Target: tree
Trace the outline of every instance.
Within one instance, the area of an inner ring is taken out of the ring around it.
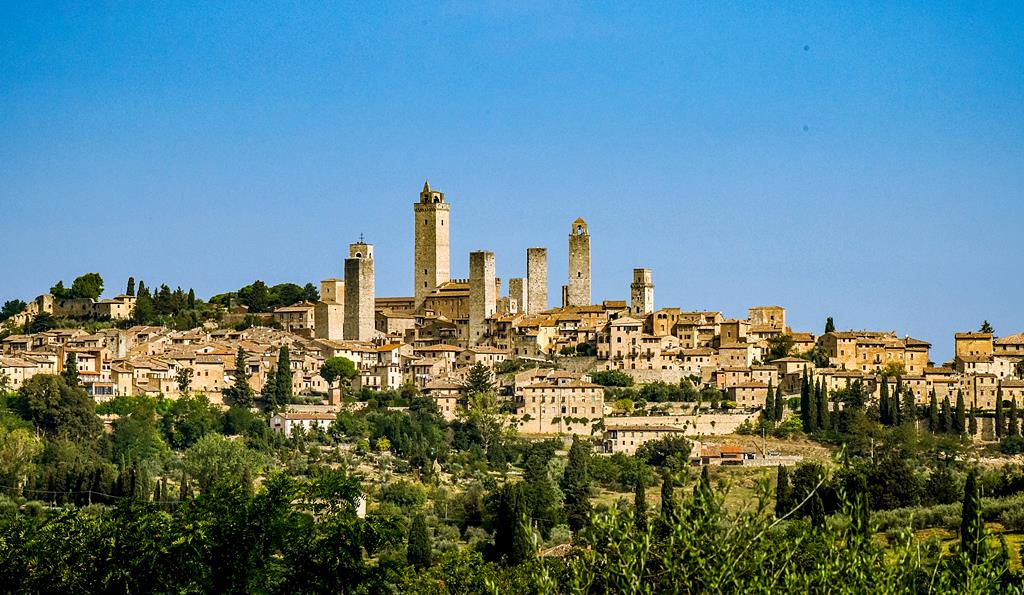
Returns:
[[[973,405],[970,410],[968,428],[969,434],[973,437],[977,435],[978,429],[976,414],[976,409]]]
[[[762,409],[762,415],[765,421],[769,421],[770,422],[774,420],[775,405],[774,402],[774,392],[772,380],[770,379],[765,403]]]
[[[33,319],[27,326],[25,332],[31,334],[43,332],[57,328],[57,322],[51,314],[46,312],[41,312],[33,318]]]
[[[60,376],[38,374],[27,381],[19,390],[19,395],[24,401],[28,415],[35,425],[48,436],[79,440],[92,439],[99,435],[102,429],[102,424],[95,412],[94,400],[80,387],[70,385]]]
[[[835,325],[832,317],[831,316],[826,319],[824,332],[826,333],[835,332]]]
[[[252,406],[254,398],[254,392],[249,382],[249,375],[246,361],[248,356],[245,350],[240,346],[236,353],[235,364],[235,368],[232,385],[225,390],[225,395],[232,404],[237,407],[248,408]]]
[[[890,392],[888,379],[883,376],[880,388],[879,407],[879,421],[884,425],[892,425],[893,421],[892,410],[890,399]]]
[[[966,427],[966,417],[964,396],[962,389],[958,389],[953,417],[953,430],[959,434],[964,434]]]
[[[903,394],[903,401],[902,415],[905,422],[909,422],[915,426],[918,418],[918,409],[916,403],[916,398],[910,386],[907,386]]]
[[[943,398],[941,408],[940,427],[940,431],[945,432],[951,432],[954,430],[952,409],[948,395]]]
[[[67,351],[65,358],[64,366],[61,372],[61,376],[70,387],[79,387],[80,385],[79,373],[76,353],[72,351]]]
[[[187,472],[189,477],[196,480],[201,491],[205,493],[218,481],[238,484],[254,476],[262,464],[262,458],[256,453],[248,449],[242,441],[229,439],[218,433],[211,433],[202,437],[186,451],[183,460],[183,469]]]
[[[97,273],[87,273],[76,278],[73,282],[70,292],[70,297],[79,298],[98,299],[102,293],[104,283],[102,277]]]
[[[250,285],[242,288],[237,293],[238,301],[247,307],[249,312],[254,313],[259,313],[268,311],[270,304],[270,293],[268,288],[264,282],[258,280]]]
[[[205,395],[184,395],[173,401],[168,411],[163,415],[161,420],[162,430],[169,444],[176,449],[182,449],[190,447],[203,437],[209,434],[218,432],[222,427],[222,421],[220,408],[212,404]]]
[[[4,321],[24,311],[27,307],[27,303],[19,299],[7,300],[0,309],[0,322]]]
[[[808,417],[810,424],[810,431],[813,432],[819,429],[818,423],[819,419],[817,406],[821,395],[821,380],[819,379],[809,388],[810,392],[808,400],[809,400],[809,406]]]
[[[990,321],[984,320],[978,332],[985,333],[994,333],[994,329],[989,322]]]
[[[590,450],[587,444],[577,435],[574,439],[568,455],[568,460],[561,483],[565,501],[565,512],[569,526],[572,530],[577,531],[587,525],[591,511],[589,496],[590,486],[590,474],[589,470]]]
[[[1007,435],[1010,436],[1020,436],[1020,427],[1018,424],[1018,417],[1017,400],[1015,396],[1011,400],[1010,412],[1009,413]]]
[[[801,378],[801,391],[800,400],[801,418],[804,432],[809,433],[813,431],[813,419],[811,415],[811,388],[806,367]]]
[[[187,297],[187,307],[191,310],[195,309],[196,305],[196,297],[194,289],[190,287]]]
[[[0,424],[0,485],[4,486],[0,490],[5,491],[9,488],[18,489],[31,478],[35,476],[36,467],[35,461],[43,450],[43,441],[25,428],[17,428],[9,429]]]
[[[495,521],[494,542],[494,557],[508,566],[515,566],[523,563],[534,557],[535,551],[530,530],[523,484],[519,482],[503,484],[492,497]]]
[[[282,346],[279,351],[278,363],[276,373],[276,385],[275,396],[279,407],[286,405],[292,401],[292,374],[290,362],[290,354],[287,346]]]
[[[315,302],[319,301],[320,297],[319,291],[316,286],[312,283],[306,283],[303,289],[303,300],[311,302]]]
[[[787,466],[779,465],[777,471],[775,513],[778,518],[782,518],[791,511],[792,507],[791,496],[791,490],[789,480],[789,472]]]
[[[792,356],[795,343],[793,336],[788,333],[783,333],[772,337],[767,340],[768,346],[768,352],[765,356],[765,362]]]
[[[135,296],[136,288],[136,284],[134,276],[130,276],[127,281],[126,294],[130,296]]]
[[[823,381],[817,394],[817,403],[816,407],[817,415],[817,428],[823,430],[827,430],[831,427],[830,418],[828,394],[828,389]]]
[[[415,515],[409,529],[407,547],[406,553],[407,563],[414,568],[419,569],[429,568],[432,563],[432,555],[431,544],[425,517],[424,513],[420,512]]]
[[[136,407],[130,414],[121,416],[114,421],[111,441],[114,459],[128,465],[140,465],[147,461],[162,459],[170,452],[162,437],[156,422],[155,412],[152,407],[142,405]]]
[[[784,408],[785,404],[783,398],[782,387],[781,383],[776,389],[775,398],[773,402],[774,406],[774,410],[773,419],[777,422],[782,422],[784,415]]]
[[[602,370],[591,374],[591,379],[595,384],[599,384],[606,387],[628,387],[633,386],[634,380],[632,376],[620,370]]]
[[[646,529],[647,523],[647,510],[645,478],[640,474],[634,479],[634,507],[635,521],[638,529],[642,531]]]
[[[332,387],[335,381],[340,381],[341,384],[346,384],[358,375],[356,368],[353,362],[343,357],[332,357],[325,360],[324,364],[320,367],[320,374],[328,384]]]
[[[193,368],[183,367],[178,370],[176,377],[176,381],[178,388],[180,394],[184,395],[191,392],[191,386],[194,373]]]
[[[934,433],[939,432],[939,412],[936,392],[935,392],[934,388],[930,391],[929,412],[929,430]]]
[[[678,518],[678,512],[675,498],[674,487],[674,481],[671,472],[666,468],[662,473],[661,498],[661,520],[664,527],[673,527]]]
[[[985,550],[985,533],[984,522],[982,518],[981,497],[977,482],[977,471],[972,468],[969,472],[965,483],[960,532],[961,542],[961,551],[965,553],[972,564],[976,562],[983,554]]]
[[[995,434],[998,439],[1005,435],[1005,430],[1006,426],[1005,421],[1003,399],[1002,383],[1000,381],[998,386],[995,407]]]
[[[471,367],[467,375],[464,387],[466,394],[470,397],[492,393],[494,388],[493,377],[490,371],[483,364],[478,362]]]

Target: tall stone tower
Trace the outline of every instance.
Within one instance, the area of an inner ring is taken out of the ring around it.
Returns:
[[[322,280],[320,286],[320,301],[315,305],[314,312],[315,336],[317,338],[339,341],[344,338],[344,280],[332,278]]]
[[[418,202],[414,204],[414,268],[414,285],[415,307],[419,308],[427,295],[440,285],[450,280],[450,205],[445,202],[444,193],[431,189],[428,182],[425,182]]]
[[[493,252],[481,251],[470,252],[469,303],[469,345],[476,345],[486,333],[487,327],[487,319],[495,315],[496,308],[495,257]]]
[[[509,281],[509,293],[510,303],[514,302],[516,306],[514,310],[510,308],[510,311],[527,313],[528,295],[527,279],[519,278],[511,278]]]
[[[350,245],[350,256],[345,260],[344,303],[344,339],[349,340],[367,341],[373,338],[375,327],[375,287],[373,246],[361,241]]]
[[[567,306],[587,306],[591,304],[591,277],[590,238],[586,223],[581,217],[573,222],[571,232],[569,236],[569,276],[567,294]]]
[[[545,311],[548,307],[547,252],[546,248],[535,247],[527,249],[527,287],[525,313],[533,314]]]
[[[633,282],[631,285],[631,315],[635,317],[643,317],[654,312],[654,285],[652,279],[652,273],[651,269],[641,268],[633,269]]]

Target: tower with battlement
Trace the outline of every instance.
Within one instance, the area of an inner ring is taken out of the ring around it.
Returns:
[[[345,261],[344,300],[344,339],[349,340],[367,341],[372,339],[375,333],[375,287],[373,246],[361,241],[350,245],[349,256]]]
[[[529,314],[534,314],[548,309],[547,248],[536,247],[527,249],[527,284],[525,308],[520,305],[520,309]]]
[[[631,285],[631,316],[641,319],[654,312],[654,285],[652,279],[652,269],[640,268],[633,269],[633,281]]]
[[[591,304],[591,272],[590,239],[586,222],[582,218],[578,218],[572,224],[571,232],[569,236],[569,275],[566,298],[566,306],[587,306]]]
[[[446,203],[444,193],[433,189],[425,182],[418,201],[414,206],[414,285],[415,307],[419,308],[428,294],[450,279],[450,204]]]

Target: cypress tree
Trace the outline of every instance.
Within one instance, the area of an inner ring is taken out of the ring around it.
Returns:
[[[776,389],[774,404],[774,411],[773,418],[776,422],[780,422],[783,420],[784,412],[784,403],[781,383]]]
[[[890,404],[892,411],[893,425],[900,425],[903,421],[903,413],[901,409],[901,398],[903,393],[902,378],[897,376],[895,392],[890,399]]]
[[[904,420],[916,424],[918,417],[915,395],[909,386],[904,390],[902,413]]]
[[[824,503],[820,493],[820,491],[815,491],[811,501],[811,509],[810,513],[812,526],[816,528],[823,528],[825,525],[825,514]]]
[[[135,281],[134,277],[130,276],[127,283],[126,291],[126,295],[131,296],[135,296]]]
[[[645,482],[642,476],[642,473],[638,473],[634,485],[634,498],[635,522],[638,529],[645,530],[647,525],[647,513],[646,490]]]
[[[278,406],[284,406],[292,401],[292,374],[290,366],[290,353],[287,346],[280,347],[276,378],[276,395]]]
[[[675,499],[674,489],[674,482],[670,471],[666,468],[662,474],[661,497],[661,520],[666,527],[672,527],[676,521],[678,516]]]
[[[1001,380],[997,389],[997,394],[995,408],[995,434],[998,439],[1005,435],[1005,420],[1003,402],[1003,396]]]
[[[68,351],[66,355],[63,369],[60,375],[64,379],[68,386],[75,387],[79,387],[79,375],[77,361],[77,357],[75,352]]]
[[[977,483],[976,470],[970,469],[965,484],[960,533],[961,541],[961,550],[966,553],[970,562],[975,563],[985,550],[985,535],[984,524],[981,514],[981,498]]]
[[[762,415],[765,420],[770,422],[774,420],[774,412],[775,410],[773,384],[770,378],[765,404],[762,410]]]
[[[831,428],[829,407],[828,392],[827,386],[822,382],[819,394],[819,400],[817,406],[817,412],[818,420],[817,427],[822,430],[827,430]]]
[[[818,428],[818,417],[817,404],[820,399],[821,382],[819,378],[810,389],[808,400],[809,405],[808,416],[810,427],[810,432],[815,432]]]
[[[407,552],[407,563],[411,566],[418,569],[422,569],[430,567],[432,563],[432,553],[430,539],[424,514],[420,512],[414,518],[410,526],[408,535]]]
[[[835,327],[833,317],[829,316],[826,321],[824,332],[827,333],[835,331]]]
[[[262,397],[265,409],[272,412],[278,410],[280,405],[280,400],[277,396],[277,367],[271,366],[266,377],[267,379],[263,388]]]
[[[969,432],[972,437],[977,435],[978,428],[976,414],[976,410],[974,406],[970,409],[969,422]]]
[[[1007,436],[1020,436],[1020,427],[1018,424],[1018,413],[1016,397],[1012,397],[1008,422],[1008,427]]]
[[[937,433],[939,424],[939,413],[937,400],[937,396],[933,387],[930,393],[929,410],[929,430],[933,433]]]
[[[246,368],[246,364],[247,354],[243,348],[239,347],[236,354],[234,380],[232,386],[228,388],[225,392],[233,404],[236,406],[248,408],[252,406],[254,396],[254,392],[249,383],[249,375]]]
[[[856,473],[849,484],[847,496],[851,510],[851,525],[855,534],[863,538],[871,538],[870,521],[870,507],[869,492],[865,475],[861,473]]]
[[[807,371],[805,368],[801,382],[800,409],[802,423],[804,432],[809,433],[812,431],[812,419],[810,415],[811,409],[811,386]]]
[[[791,504],[791,491],[788,468],[779,464],[777,474],[776,496],[775,511],[776,517],[781,518],[790,512]]]
[[[893,420],[890,403],[890,395],[888,383],[888,379],[883,376],[880,389],[879,408],[879,421],[884,425],[892,425]]]
[[[965,405],[963,391],[958,389],[953,421],[954,431],[960,434],[965,433]]]
[[[535,554],[527,513],[526,499],[523,486],[521,482],[502,485],[497,492],[497,512],[495,522],[494,546],[497,558],[509,566],[514,566],[525,562]]]
[[[943,398],[941,409],[941,413],[940,430],[943,432],[951,432],[954,430],[953,425],[953,420],[952,409],[948,395]]]
[[[190,288],[187,298],[187,305],[189,310],[195,309],[196,305],[196,298],[195,294],[194,289]]]
[[[574,531],[578,531],[588,523],[591,510],[591,506],[589,498],[590,485],[589,466],[590,451],[586,444],[579,436],[575,436],[569,452],[567,464],[560,484],[564,494],[564,510],[569,527]]]

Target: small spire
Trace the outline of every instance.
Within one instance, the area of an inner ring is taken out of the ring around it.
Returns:
[[[364,237],[363,233],[360,233],[359,242],[360,244],[364,244]]]
[[[429,184],[430,183],[426,180],[425,179],[423,190],[424,193],[430,192],[431,190]]]

